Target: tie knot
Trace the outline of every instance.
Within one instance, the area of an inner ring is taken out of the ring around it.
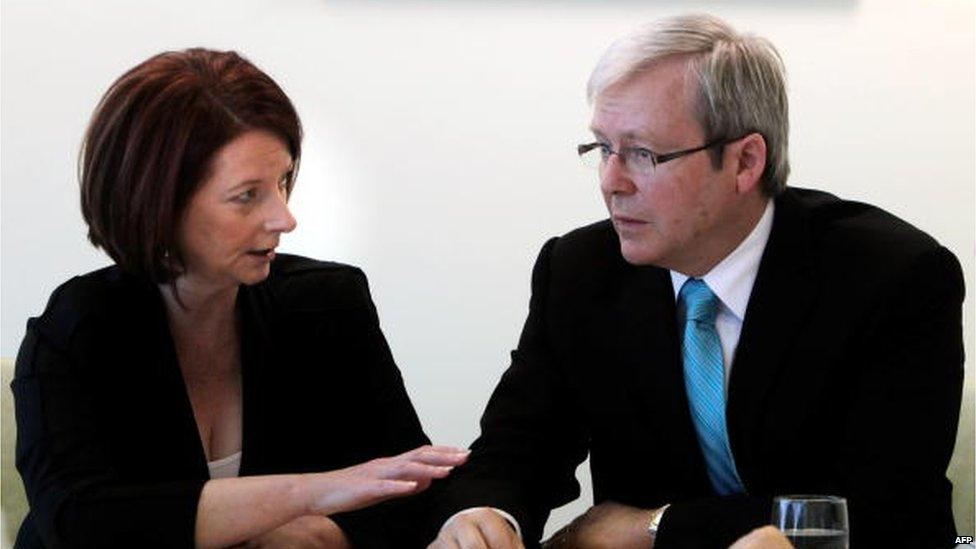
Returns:
[[[696,321],[714,324],[718,309],[719,300],[704,281],[699,279],[689,278],[682,287],[679,293],[679,298],[684,304],[686,321]]]

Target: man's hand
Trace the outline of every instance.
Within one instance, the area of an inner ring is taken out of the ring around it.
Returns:
[[[307,515],[295,519],[240,546],[246,549],[278,548],[283,549],[351,549],[352,545],[344,533],[335,522],[327,517],[315,515]]]
[[[766,526],[754,530],[734,543],[729,549],[793,549],[793,545],[789,541],[779,530],[772,526]]]
[[[428,549],[524,549],[523,543],[513,527],[502,515],[489,508],[480,508],[475,510],[454,516],[445,523],[437,537],[428,547]]]
[[[543,544],[546,549],[578,548],[583,549],[613,548],[626,549],[647,549],[653,547],[653,540],[647,528],[656,510],[632,507],[613,502],[605,502],[591,508]]]

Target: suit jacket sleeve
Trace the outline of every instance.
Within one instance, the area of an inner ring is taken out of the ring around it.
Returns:
[[[556,238],[544,245],[533,270],[530,309],[517,348],[511,355],[511,364],[494,391],[481,420],[481,435],[471,446],[472,453],[467,464],[458,468],[446,483],[439,512],[435,514],[435,529],[456,511],[470,507],[491,506],[510,512],[519,523],[526,543],[530,546],[540,538],[550,509],[571,501],[580,494],[574,471],[587,455],[588,437],[584,422],[554,358],[548,342],[547,309],[550,257]]]
[[[961,269],[954,255],[940,246],[916,257],[902,272],[891,272],[893,283],[879,297],[849,346],[857,374],[847,381],[855,402],[836,429],[842,430],[844,445],[832,451],[829,480],[817,487],[820,492],[846,496],[848,500],[852,548],[881,544],[887,547],[952,547],[951,487],[944,475],[955,443],[963,378],[963,356],[961,310],[964,291]],[[772,497],[745,497],[729,499],[708,499],[673,503],[663,518],[656,548],[726,546],[749,529],[768,523]],[[806,471],[797,471],[797,478],[804,477]],[[825,345],[842,344],[824,340]]]
[[[96,322],[82,321],[68,340],[60,341],[39,330],[36,318],[30,322],[16,362],[16,374],[11,386],[15,397],[17,429],[17,466],[23,478],[37,532],[46,547],[129,547],[192,546],[198,500],[204,480],[142,483],[120,477],[105,454],[95,419],[93,396],[98,393],[89,386],[90,381],[79,369],[85,361],[98,359],[98,342],[106,342],[106,336]]]

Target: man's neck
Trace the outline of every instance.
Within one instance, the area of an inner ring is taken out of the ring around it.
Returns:
[[[699,278],[703,277],[728,256],[742,243],[755,228],[763,214],[769,199],[760,195],[756,200],[751,200],[744,205],[741,215],[736,216],[727,223],[709,246],[695,251],[686,265],[667,267],[673,270],[682,273],[690,277]]]

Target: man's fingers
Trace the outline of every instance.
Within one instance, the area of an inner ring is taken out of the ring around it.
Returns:
[[[454,529],[454,538],[461,549],[489,549],[489,545],[482,535],[480,528],[472,521],[465,520],[460,520],[455,522]]]
[[[432,543],[428,545],[427,549],[460,549],[460,547],[456,541],[451,536],[444,533],[441,533]]]
[[[448,541],[463,549],[522,549],[523,546],[514,529],[503,516],[490,509],[484,508],[454,516],[445,524],[436,541],[442,544],[433,546],[437,549],[454,547]]]
[[[514,529],[506,519],[492,512],[493,517],[489,518],[489,515],[485,514],[476,523],[481,535],[491,549],[515,549],[521,547],[521,543]]]
[[[754,530],[734,543],[729,549],[792,549],[792,545],[786,537],[779,530],[772,526],[766,526]]]

